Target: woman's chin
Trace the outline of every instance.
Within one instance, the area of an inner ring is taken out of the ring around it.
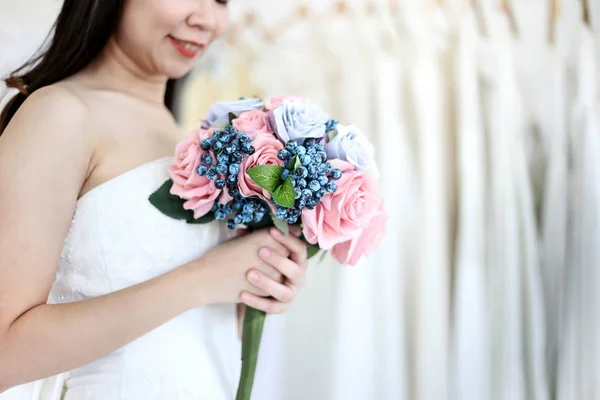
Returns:
[[[173,65],[167,66],[169,67],[165,69],[165,75],[169,77],[171,79],[178,79],[183,77],[187,74],[193,69],[194,65],[194,63],[190,62],[190,63],[183,65],[184,64]]]

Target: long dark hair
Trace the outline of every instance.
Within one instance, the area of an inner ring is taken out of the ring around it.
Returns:
[[[99,54],[105,46],[116,28],[122,13],[123,5],[126,0],[64,0],[63,6],[53,27],[40,51],[32,58],[12,73],[5,80],[7,87],[19,90],[17,94],[9,101],[0,115],[0,136],[16,112],[30,94],[43,87],[53,84],[77,73],[90,64]],[[169,80],[164,103],[172,110],[173,97],[176,81]]]

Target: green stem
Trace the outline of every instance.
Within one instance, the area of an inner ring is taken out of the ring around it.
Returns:
[[[236,400],[250,400],[253,386],[263,328],[266,315],[265,312],[254,309],[250,307],[246,307],[243,327],[242,342],[242,368]]]

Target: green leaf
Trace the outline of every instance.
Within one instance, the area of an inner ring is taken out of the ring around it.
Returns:
[[[298,168],[301,164],[299,157],[296,155],[289,161],[288,162],[287,167],[292,170],[294,170]]]
[[[287,222],[282,220],[278,218],[274,215],[271,216],[274,225],[282,232],[286,235],[284,236],[289,236],[289,226]]]
[[[301,165],[302,166],[300,158],[296,155],[295,158],[294,166],[294,170],[298,169]]]
[[[322,263],[325,259],[328,253],[327,251],[323,251],[319,261],[319,263]]]
[[[214,213],[209,213],[199,219],[195,220],[193,216],[193,210],[184,210],[184,204],[186,200],[170,193],[173,184],[172,180],[167,180],[162,186],[149,197],[150,203],[166,216],[178,220],[184,220],[189,223],[194,224],[202,224],[210,222],[214,220]]]
[[[273,192],[280,186],[281,182],[280,176],[284,168],[280,166],[270,165],[264,165],[251,168],[247,171],[248,174],[255,183],[262,188],[271,192]]]
[[[334,139],[337,135],[337,131],[335,130],[330,130],[327,137],[327,142],[329,142]]]
[[[310,259],[315,257],[316,255],[321,254],[320,260],[317,262],[321,264],[328,253],[328,251],[323,250],[317,245],[309,243],[304,236],[305,235],[301,235],[301,240],[306,244],[307,248],[307,258]]]
[[[283,207],[290,208],[294,206],[295,200],[295,193],[293,185],[290,178],[288,177],[283,184],[276,189],[273,193],[273,198],[275,202],[279,205]]]
[[[307,244],[307,258],[310,259],[318,254],[321,250],[318,246],[310,244]]]

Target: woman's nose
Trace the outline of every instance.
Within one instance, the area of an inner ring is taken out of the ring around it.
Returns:
[[[216,4],[214,0],[199,0],[196,2],[196,7],[188,18],[188,23],[190,26],[199,28],[203,30],[210,31],[216,30],[217,26],[216,8]]]

